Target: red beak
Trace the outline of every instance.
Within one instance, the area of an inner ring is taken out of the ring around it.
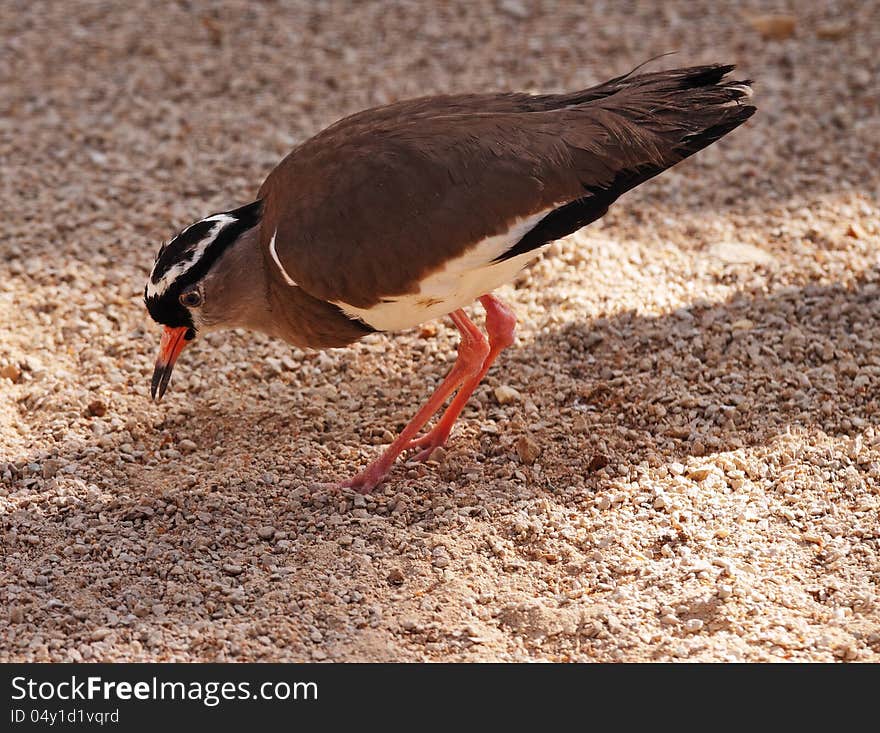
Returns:
[[[159,354],[156,361],[151,384],[151,396],[156,402],[161,399],[168,385],[176,360],[189,341],[186,337],[190,329],[186,326],[175,328],[165,326],[161,339]]]

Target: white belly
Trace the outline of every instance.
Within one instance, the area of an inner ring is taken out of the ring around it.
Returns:
[[[380,331],[403,330],[440,317],[468,305],[481,296],[512,280],[523,267],[540,255],[549,244],[509,259],[498,262],[492,261],[512,247],[546,215],[554,209],[552,208],[518,221],[505,233],[484,239],[462,255],[446,263],[443,268],[428,275],[420,284],[419,292],[386,299],[370,308],[360,309],[343,302],[334,303],[348,315],[359,319]]]

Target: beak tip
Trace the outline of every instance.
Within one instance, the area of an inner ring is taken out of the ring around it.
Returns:
[[[150,392],[152,400],[157,403],[162,399],[170,380],[175,362],[187,342],[186,335],[190,332],[186,327],[170,328],[166,326],[162,338],[159,355],[156,361],[150,387]]]

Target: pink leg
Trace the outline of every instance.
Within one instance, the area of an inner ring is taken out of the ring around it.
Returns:
[[[484,336],[461,309],[449,314],[462,335],[458,348],[458,358],[447,376],[428,401],[411,420],[401,433],[382,455],[354,477],[339,484],[340,487],[353,488],[362,493],[369,493],[385,478],[397,457],[443,404],[452,392],[472,378],[479,371],[489,352],[489,347]]]
[[[424,448],[415,458],[419,460],[427,460],[434,449],[445,444],[452,430],[453,426],[470,397],[502,350],[513,343],[516,321],[515,315],[507,305],[492,295],[484,295],[479,299],[486,311],[486,328],[489,339],[489,350],[480,370],[465,382],[436,425],[426,434],[410,442],[406,448]]]

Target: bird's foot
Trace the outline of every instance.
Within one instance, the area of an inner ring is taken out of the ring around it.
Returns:
[[[364,495],[371,493],[388,475],[390,467],[385,465],[381,460],[373,462],[363,470],[352,477],[337,484],[337,488],[345,488],[352,489]]]
[[[424,462],[429,460],[435,449],[445,446],[449,433],[444,430],[438,430],[436,427],[421,437],[411,440],[406,446],[406,450],[421,449],[420,452],[413,456],[410,460],[414,460]]]

